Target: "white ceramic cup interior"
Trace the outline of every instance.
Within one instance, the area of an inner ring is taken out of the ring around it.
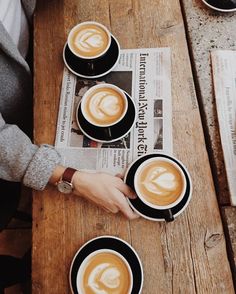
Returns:
[[[187,185],[185,176],[182,169],[180,167],[177,163],[168,158],[164,157],[154,157],[146,160],[140,164],[135,173],[134,180],[134,187],[136,192],[138,196],[141,200],[143,202],[148,206],[152,208],[161,210],[168,209],[175,207],[178,203],[180,203],[184,196],[186,191],[186,187]],[[139,173],[146,164],[153,162],[159,162],[162,161],[167,162],[173,165],[179,172],[182,178],[183,182],[183,188],[181,194],[177,200],[172,203],[168,205],[162,206],[164,205],[156,205],[149,202],[144,198],[142,194],[139,190],[138,185],[138,175]]]
[[[99,84],[92,87],[83,95],[81,102],[81,109],[82,113],[86,120],[92,124],[93,125],[99,127],[109,127],[115,125],[123,119],[127,112],[128,108],[128,99],[123,90],[116,86],[112,84],[102,83],[104,84]],[[112,89],[118,92],[124,100],[124,106],[125,104],[124,110],[121,116],[117,120],[112,123],[108,124],[100,124],[96,123],[96,124],[92,121],[90,119],[86,113],[85,108],[86,102],[88,97],[97,89],[99,89],[100,88],[107,88]]]
[[[102,56],[107,52],[110,47],[111,43],[111,34],[109,30],[103,25],[99,23],[92,21],[86,21],[88,22],[84,22],[80,23],[73,27],[69,33],[67,40],[69,48],[72,53],[78,57],[82,59],[87,59],[89,60],[98,58]],[[79,53],[75,51],[71,45],[71,40],[75,31],[80,27],[85,25],[87,24],[92,24],[97,26],[101,28],[107,33],[108,39],[108,43],[104,51],[97,55],[90,57],[91,56],[87,57],[79,54]]]
[[[129,292],[126,294],[131,294],[131,293],[133,286],[133,276],[132,271],[128,262],[127,261],[121,254],[114,250],[108,249],[99,249],[101,250],[97,250],[88,255],[83,261],[81,265],[77,274],[76,282],[77,288],[79,293],[83,293],[83,286],[82,288],[83,282],[83,275],[87,265],[90,259],[94,256],[100,253],[110,253],[115,255],[121,259],[125,264],[129,272],[130,278],[130,285]]]

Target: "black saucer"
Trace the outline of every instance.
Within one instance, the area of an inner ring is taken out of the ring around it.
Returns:
[[[220,0],[222,1],[216,0],[203,0],[204,3],[209,7],[218,11],[223,12],[232,12],[236,11],[236,4],[235,0]]]
[[[180,203],[179,203],[174,207],[170,209],[173,216],[173,219],[181,213],[185,208],[188,204],[190,200],[192,192],[191,180],[189,175],[185,168],[182,166],[180,162],[169,156],[164,154],[152,153],[141,157],[131,164],[126,173],[125,181],[134,191],[134,176],[135,172],[141,163],[150,158],[157,157],[164,157],[170,159],[176,163],[182,170],[185,176],[186,180],[186,191],[184,196]],[[168,221],[168,215],[167,210],[154,209],[145,204],[138,196],[136,199],[128,199],[131,206],[136,212],[145,218],[155,221]]]
[[[105,55],[96,59],[90,60],[82,59],[76,56],[71,52],[67,43],[65,45],[63,52],[63,56],[64,62],[67,67],[71,72],[80,77],[89,79],[98,78],[103,76],[107,74],[115,67],[118,62],[120,54],[120,48],[118,43],[114,36],[111,36],[111,43],[110,47]]]
[[[70,284],[71,289],[74,294],[81,294],[83,293],[78,293],[77,286],[76,287],[77,274],[82,263],[85,258],[89,255],[95,251],[102,249],[108,249],[113,250],[117,252],[123,256],[127,261],[131,269],[133,276],[133,286],[131,294],[137,294],[141,293],[142,288],[143,284],[143,271],[141,262],[137,254],[133,248],[124,241],[118,238],[111,236],[103,236],[91,240],[79,249],[74,258],[71,265],[69,278]]]
[[[82,113],[81,108],[81,104],[78,105],[77,114],[77,122],[81,130],[85,135],[87,137],[95,141],[103,143],[109,143],[117,141],[126,136],[130,131],[134,124],[136,116],[136,109],[133,101],[130,96],[126,93],[125,93],[128,99],[128,109],[126,114],[122,120],[115,125],[110,127],[98,127],[91,124],[85,119]]]

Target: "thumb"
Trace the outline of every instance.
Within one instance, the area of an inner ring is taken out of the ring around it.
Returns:
[[[124,176],[121,174],[119,173],[115,175],[117,177],[123,180]]]

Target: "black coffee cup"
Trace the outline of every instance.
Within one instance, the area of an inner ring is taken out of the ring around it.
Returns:
[[[222,12],[231,12],[236,11],[236,0],[202,0],[207,6],[215,10]]]
[[[130,199],[128,200],[132,208],[143,217],[155,221],[162,221],[171,222],[180,214],[185,210],[189,203],[192,193],[192,182],[189,174],[185,166],[178,160],[174,157],[166,154],[158,153],[150,153],[140,157],[131,163],[126,172],[125,177],[125,181],[136,193],[138,197],[135,199]],[[155,185],[157,185],[158,189],[162,186],[164,189],[168,189],[171,193],[165,193],[161,196],[160,191],[155,191]],[[172,176],[169,172],[172,167],[176,170],[174,179],[177,179],[177,185],[173,185]],[[153,191],[153,195],[147,194],[146,188],[141,187],[144,185]],[[162,169],[167,168],[165,172],[158,174],[155,168]],[[176,191],[179,184],[179,192],[173,195],[171,191]],[[152,169],[154,166],[154,175]],[[165,173],[169,173],[169,175],[165,175]],[[146,173],[148,168],[148,173]]]

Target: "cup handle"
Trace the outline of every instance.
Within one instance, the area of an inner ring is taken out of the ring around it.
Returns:
[[[111,128],[109,127],[105,129],[105,133],[106,137],[108,140],[112,140],[113,138],[111,132]]]
[[[87,70],[92,73],[94,72],[94,63],[91,61],[90,60],[87,64]]]
[[[170,222],[174,221],[174,217],[172,213],[171,209],[166,209],[164,212],[164,217],[166,221],[166,222]]]

